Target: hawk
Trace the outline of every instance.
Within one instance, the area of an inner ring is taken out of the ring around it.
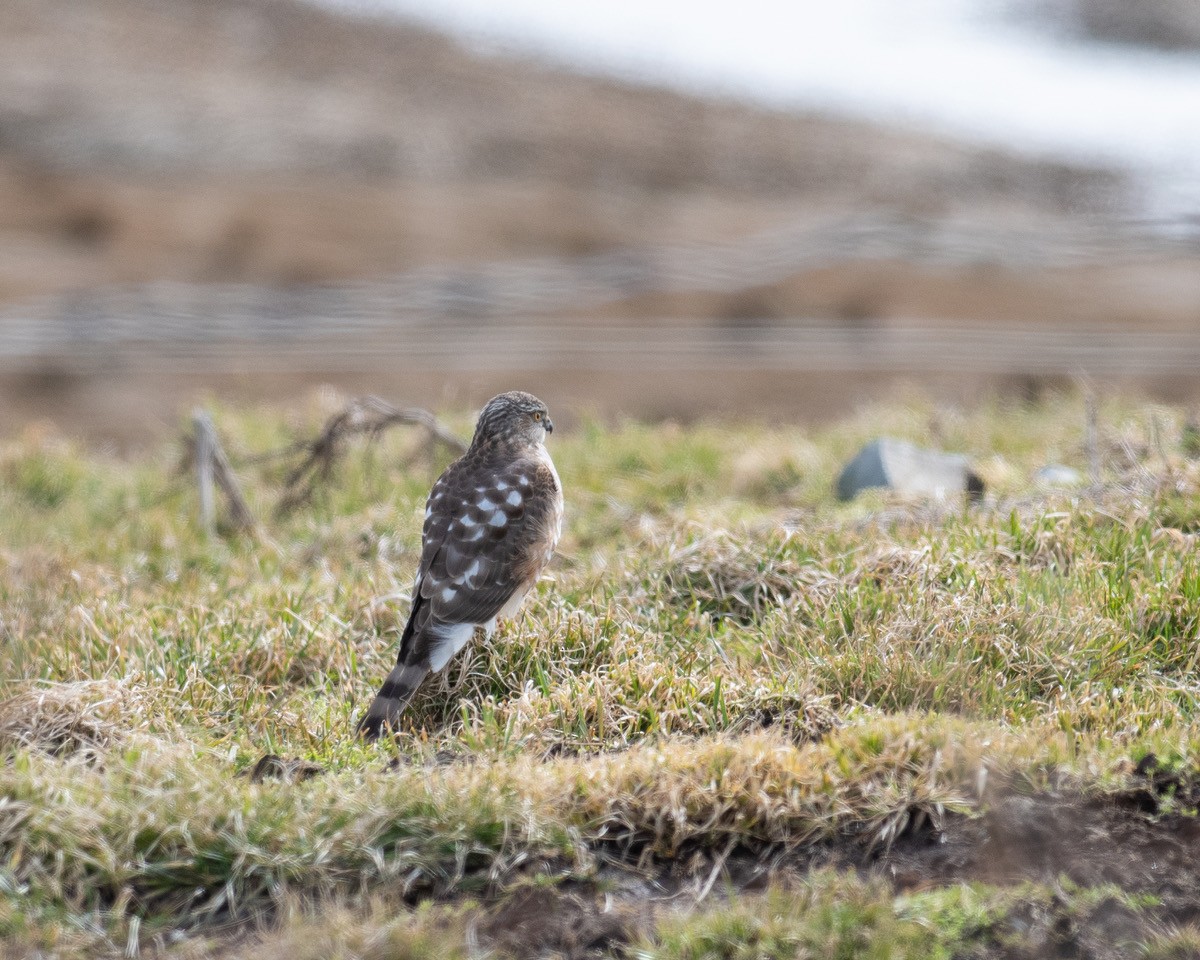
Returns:
[[[368,739],[377,739],[385,727],[392,728],[427,673],[441,671],[481,626],[489,637],[500,617],[512,617],[550,559],[560,536],[563,511],[561,483],[543,441],[553,428],[546,405],[531,394],[515,391],[494,396],[482,409],[468,452],[449,466],[432,487],[426,504],[421,556],[412,595],[411,610],[401,638],[397,663],[357,726],[359,733]]]

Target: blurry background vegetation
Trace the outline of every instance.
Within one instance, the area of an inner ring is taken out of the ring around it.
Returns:
[[[378,392],[397,402],[465,408],[512,384],[536,388],[557,409],[679,417],[736,412],[806,420],[839,414],[915,378],[939,396],[1032,395],[1080,372],[1136,383],[1170,399],[1191,399],[1200,301],[1200,241],[1185,209],[1167,225],[1147,225],[1146,175],[1105,160],[985,145],[810,105],[802,110],[611,75],[512,42],[445,33],[375,6],[324,7],[295,0],[10,0],[0,11],[0,429],[49,416],[69,430],[128,442],[175,424],[179,409],[206,392],[289,402],[318,382]],[[1182,47],[1180,85],[1195,77],[1196,16],[1188,3],[1062,2],[1013,10],[1046,33]],[[944,356],[941,334],[991,337]],[[1056,347],[1022,342],[1030,330],[1053,333]],[[1154,358],[1139,355],[1143,336],[1160,345]]]

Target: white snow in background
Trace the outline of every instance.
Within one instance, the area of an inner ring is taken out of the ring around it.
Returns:
[[[1066,39],[1005,18],[996,0],[737,0],[327,0],[345,6],[392,10],[483,43],[495,42],[589,69],[601,69],[696,90],[732,94],[773,104],[903,122],[1032,153],[1132,167],[1146,175],[1153,215],[1200,214],[1200,55],[1160,52]]]

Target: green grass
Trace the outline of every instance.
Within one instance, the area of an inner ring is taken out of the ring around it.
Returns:
[[[766,858],[834,845],[885,850],[916,814],[980,813],[998,784],[1115,791],[1147,751],[1192,772],[1200,742],[1200,564],[1192,537],[1200,510],[1200,468],[1185,456],[1182,412],[1116,400],[1102,410],[1103,483],[1079,494],[1037,490],[1032,474],[1052,459],[1084,468],[1082,402],[1066,396],[1036,408],[995,404],[965,413],[914,401],[817,430],[718,423],[688,427],[588,423],[552,441],[570,511],[558,561],[522,614],[427,685],[408,712],[398,742],[366,747],[351,736],[352,722],[391,666],[417,552],[424,494],[445,461],[430,461],[419,438],[398,430],[375,446],[355,445],[314,502],[283,520],[271,519],[284,465],[248,458],[316,431],[321,413],[217,410],[217,422],[263,524],[258,535],[204,536],[178,445],[122,461],[36,430],[0,447],[0,736],[9,760],[0,770],[0,931],[19,955],[161,954],[233,956],[251,948],[284,956],[466,956],[475,924],[532,877],[558,886],[601,884],[610,869],[654,872],[669,863],[713,880],[707,898],[639,921],[627,950],[644,957],[933,957],[1001,955],[1007,920],[1049,894],[951,887],[910,895],[830,870],[756,894],[731,894],[717,869],[731,850]],[[864,441],[883,432],[971,453],[990,486],[983,506],[903,504],[877,494],[839,505],[830,493],[839,465]],[[243,776],[264,752],[305,759],[326,771],[307,783],[253,785]],[[1150,956],[1183,955],[1192,933],[1163,924],[1145,943]],[[1088,890],[1070,901],[1086,914]]]

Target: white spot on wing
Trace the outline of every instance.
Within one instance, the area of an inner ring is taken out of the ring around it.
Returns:
[[[507,522],[507,518],[502,510],[496,510],[488,522],[488,525],[493,527],[500,528],[505,526]]]
[[[480,573],[481,563],[479,559],[475,559],[471,564],[456,580],[458,583],[467,585],[469,587],[473,587],[472,579]]]
[[[483,527],[479,527],[469,536],[465,538],[465,542],[475,542],[481,539],[484,535],[485,531]]]
[[[509,487],[508,483],[502,479],[500,479],[495,483],[495,488],[498,492],[502,492],[508,489]]]
[[[465,515],[459,518],[459,522],[464,528],[469,529],[477,525],[475,521],[468,516]]]
[[[511,506],[516,507],[522,503],[522,495],[517,490],[513,490],[509,494],[505,501]]]
[[[481,511],[493,510],[496,508],[497,504],[493,502],[490,498],[485,497],[478,501],[477,506]]]
[[[456,588],[452,586],[447,586],[441,589],[441,597],[442,601],[448,603],[453,600],[457,592]]]

